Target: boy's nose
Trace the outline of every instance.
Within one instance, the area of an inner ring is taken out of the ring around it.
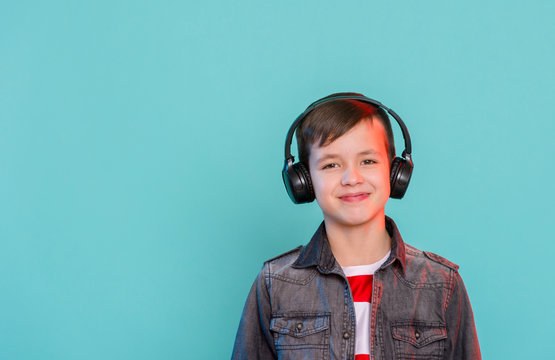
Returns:
[[[343,175],[342,182],[343,185],[354,185],[358,184],[362,182],[362,177],[360,173],[357,168],[352,167],[348,167],[345,171]]]

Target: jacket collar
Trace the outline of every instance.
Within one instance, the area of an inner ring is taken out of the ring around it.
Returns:
[[[317,266],[318,270],[324,273],[328,273],[334,268],[336,261],[331,251],[330,245],[326,234],[324,222],[322,222],[310,241],[306,247],[304,247],[299,256],[292,266],[295,268],[305,268],[313,266]],[[405,246],[398,229],[393,220],[385,215],[385,222],[386,228],[392,240],[392,247],[390,256],[383,266],[388,265],[396,260],[400,263],[404,273],[406,263],[405,250]]]

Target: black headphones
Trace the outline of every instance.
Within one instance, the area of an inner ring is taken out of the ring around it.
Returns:
[[[370,104],[381,108],[387,111],[397,122],[401,128],[405,144],[405,149],[402,154],[402,157],[395,157],[391,165],[390,176],[390,182],[391,188],[390,197],[400,199],[403,197],[409,184],[413,168],[413,163],[411,157],[411,145],[410,136],[405,125],[398,115],[392,110],[377,101],[355,93],[339,93],[328,97],[320,99],[310,104],[304,112],[298,116],[288,131],[285,144],[285,161],[282,175],[285,187],[288,194],[292,201],[296,204],[312,202],[315,198],[313,187],[309,171],[302,163],[294,163],[294,158],[291,154],[291,144],[294,132],[308,114],[318,106],[324,103],[336,100],[354,100]]]

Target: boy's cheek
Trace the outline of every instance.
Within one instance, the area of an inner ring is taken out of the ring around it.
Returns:
[[[325,177],[321,176],[317,176],[312,178],[313,187],[316,194],[321,196],[329,194],[332,190],[333,188],[333,181],[332,177],[328,175],[328,176]]]

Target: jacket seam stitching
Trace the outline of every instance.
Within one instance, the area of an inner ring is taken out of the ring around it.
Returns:
[[[312,269],[312,273],[308,275],[305,279],[301,280],[297,280],[282,276],[283,275],[272,274],[274,275],[268,275],[272,278],[276,279],[295,284],[304,285],[305,285],[311,281],[314,277],[316,275],[316,271]]]
[[[440,282],[432,283],[420,284],[414,283],[401,276],[395,268],[394,270],[394,274],[397,279],[406,286],[413,289],[422,288],[437,289],[444,288],[448,288],[449,285],[446,286],[444,283]]]
[[[456,274],[456,272],[455,270],[451,270],[451,273],[449,279],[449,284],[448,291],[445,303],[444,309],[444,315],[451,300],[452,296],[454,292],[455,286],[454,282]]]

